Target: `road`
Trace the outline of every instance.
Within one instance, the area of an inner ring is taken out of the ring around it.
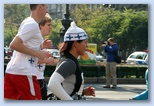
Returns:
[[[89,100],[128,100],[134,96],[140,93],[146,89],[146,85],[144,84],[119,84],[117,88],[116,89],[108,88],[103,88],[104,85],[102,84],[92,84],[93,87],[95,87],[96,91],[95,90],[96,96],[94,97],[90,97],[92,96],[86,97],[88,101]],[[85,87],[91,85],[89,84],[85,84]]]

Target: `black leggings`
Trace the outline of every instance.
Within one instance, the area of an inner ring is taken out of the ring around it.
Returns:
[[[40,83],[41,92],[42,100],[48,100],[46,99],[47,95],[47,85],[44,79],[38,79],[39,85]]]

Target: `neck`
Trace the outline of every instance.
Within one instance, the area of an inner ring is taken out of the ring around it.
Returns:
[[[78,58],[79,54],[73,50],[70,50],[69,54],[70,53],[71,54],[76,58]]]
[[[45,34],[44,34],[41,30],[41,33],[43,38],[47,35]]]
[[[31,17],[38,23],[41,21],[39,17],[37,16],[36,12],[32,12],[30,16]]]

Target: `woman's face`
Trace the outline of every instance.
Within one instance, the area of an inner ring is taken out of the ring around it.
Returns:
[[[76,48],[78,54],[81,55],[83,55],[85,53],[87,45],[87,40],[83,40],[82,42],[77,42],[77,47],[76,45],[77,50]]]

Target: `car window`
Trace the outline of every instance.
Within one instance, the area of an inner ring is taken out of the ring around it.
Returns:
[[[136,58],[136,54],[132,54],[132,56],[131,54],[129,58],[135,59]]]
[[[144,55],[145,54],[138,54],[136,57],[136,59],[143,59]]]
[[[58,55],[58,52],[52,52],[53,57],[54,56]]]
[[[145,60],[148,55],[149,54],[144,54],[146,55],[142,58]]]

